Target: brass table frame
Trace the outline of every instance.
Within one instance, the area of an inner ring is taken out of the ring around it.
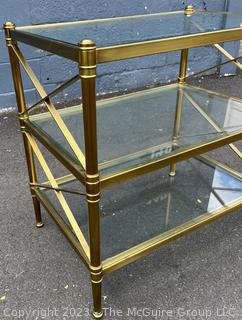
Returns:
[[[229,135],[223,135],[213,141],[198,144],[188,150],[176,151],[163,157],[135,167],[99,177],[97,150],[96,113],[96,64],[177,50],[181,50],[181,56],[180,71],[178,80],[180,89],[178,89],[177,104],[172,146],[175,150],[179,143],[180,119],[184,94],[192,104],[217,131],[221,130],[202,110],[196,102],[188,94],[183,92],[183,85],[186,80],[187,74],[188,48],[209,45],[213,45],[238,67],[242,68],[241,64],[217,43],[242,39],[242,28],[224,30],[169,38],[102,48],[97,48],[93,40],[83,40],[76,46],[31,34],[25,32],[25,27],[16,28],[12,22],[6,22],[4,26],[9,53],[18,108],[20,125],[22,130],[30,183],[30,187],[36,218],[36,226],[42,228],[43,224],[41,216],[40,203],[45,207],[75,249],[90,272],[93,294],[94,309],[93,314],[95,318],[101,318],[103,314],[101,304],[101,287],[103,276],[128,264],[150,253],[156,249],[241,207],[241,201],[233,202],[224,209],[219,209],[212,214],[205,214],[170,231],[142,243],[111,258],[101,261],[100,250],[100,222],[99,212],[100,190],[109,186],[138,176],[166,166],[170,166],[170,175],[175,177],[176,163],[192,157],[196,157],[210,165],[220,167],[242,180],[242,175],[210,158],[198,155],[227,144],[242,159],[242,154],[232,143],[242,138],[242,130]],[[77,62],[79,66],[80,73],[51,93],[47,94],[17,46],[17,40]],[[79,166],[64,154],[43,135],[31,125],[29,111],[38,104],[27,109],[21,75],[20,63],[36,88],[41,98],[39,102],[43,102],[79,161]],[[85,150],[85,157],[50,99],[54,95],[76,81],[81,78],[82,90]],[[64,188],[65,183],[78,179],[86,187],[86,196],[88,207],[90,245],[86,240],[72,213],[63,193],[67,192],[78,193]],[[35,139],[39,140],[71,173],[66,176],[55,178],[47,164]],[[60,203],[75,234],[72,233],[42,191],[43,187],[53,189]],[[48,182],[38,183],[34,159],[34,153],[48,179]],[[183,14],[190,15],[195,11],[192,6],[188,6]],[[104,163],[103,167],[110,165]]]

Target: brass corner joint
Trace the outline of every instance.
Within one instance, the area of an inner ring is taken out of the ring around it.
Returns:
[[[86,188],[87,194],[86,192],[87,201],[90,203],[98,203],[100,200],[100,179],[99,174],[93,175],[86,174]]]
[[[194,12],[195,10],[193,6],[191,5],[189,5],[185,7],[185,12],[183,13],[187,16],[191,16]]]
[[[184,76],[182,77],[178,77],[178,83],[181,84],[185,84],[186,82],[186,77]]]
[[[93,283],[101,283],[103,279],[103,268],[101,263],[98,267],[95,267],[90,264],[89,265],[90,272],[91,276],[91,279]]]
[[[79,55],[79,59],[80,77],[85,79],[86,78],[95,78],[96,76],[96,44],[92,40],[86,39],[79,43],[79,49],[80,47]]]
[[[20,129],[22,133],[25,133],[26,131],[25,121],[28,119],[28,115],[25,114],[21,112],[18,112],[18,116],[20,125]]]

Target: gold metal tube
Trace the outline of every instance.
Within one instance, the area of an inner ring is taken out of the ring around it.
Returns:
[[[175,148],[178,144],[180,131],[181,122],[181,118],[183,105],[183,92],[182,88],[178,88],[177,98],[177,102],[175,120],[173,134],[173,145]],[[180,84],[184,84],[186,81],[186,77],[188,58],[188,49],[183,49],[181,52],[180,69],[179,73],[178,82]],[[176,164],[171,164],[170,169],[169,175],[173,178],[176,174]]]
[[[97,141],[96,108],[96,44],[91,40],[83,40],[79,45],[80,51],[79,58],[80,76],[82,84],[83,111],[84,131],[85,146],[86,166],[86,188],[88,208],[89,222],[90,250],[90,271],[93,295],[93,301],[94,305],[93,316],[100,319],[103,315],[101,304],[101,287],[103,275],[101,262],[100,249],[100,219],[99,212],[100,190],[100,181],[98,169]]]
[[[26,106],[21,74],[19,62],[12,48],[17,47],[17,43],[11,37],[11,31],[15,29],[15,25],[10,22],[5,22],[4,26],[6,41],[9,53],[10,62],[12,71],[13,80],[18,108],[20,125],[23,136],[23,139],[26,157],[29,177],[30,183],[37,183],[37,177],[34,160],[32,149],[25,135],[25,128],[24,121],[26,118],[22,117],[22,113],[26,110]],[[43,226],[43,224],[41,216],[40,203],[36,196],[33,188],[30,188],[33,201],[34,208],[36,220],[36,226],[39,228]]]
[[[185,83],[186,81],[187,66],[188,60],[188,49],[184,49],[181,51],[181,55],[180,68],[178,82],[181,84]]]

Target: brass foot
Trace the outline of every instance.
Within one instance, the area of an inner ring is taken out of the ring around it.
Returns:
[[[42,228],[44,225],[44,223],[42,222],[37,222],[36,225],[37,228]]]
[[[170,167],[169,176],[171,177],[175,177],[176,173],[176,164],[171,164]]]
[[[98,312],[93,311],[92,314],[95,319],[101,319],[102,318],[104,313],[102,312],[104,311]]]
[[[176,172],[175,171],[171,171],[169,174],[170,177],[175,177],[176,176]]]

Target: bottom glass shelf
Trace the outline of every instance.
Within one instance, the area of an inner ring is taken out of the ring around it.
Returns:
[[[150,239],[168,231],[172,234],[173,230],[182,225],[209,213],[212,215],[216,210],[226,208],[231,205],[241,203],[242,207],[242,183],[239,179],[218,167],[209,166],[200,161],[192,158],[191,160],[177,164],[177,173],[174,179],[168,176],[169,168],[167,168],[154,172],[115,186],[109,189],[102,190],[101,195],[100,209],[101,231],[101,247],[102,259],[106,259],[118,254]],[[85,197],[65,193],[65,196],[81,229],[88,240],[88,218]],[[64,213],[61,209],[52,190],[44,190],[45,194],[59,212],[62,218],[68,223]],[[74,181],[67,184],[62,188],[77,189],[81,187],[78,181]]]

